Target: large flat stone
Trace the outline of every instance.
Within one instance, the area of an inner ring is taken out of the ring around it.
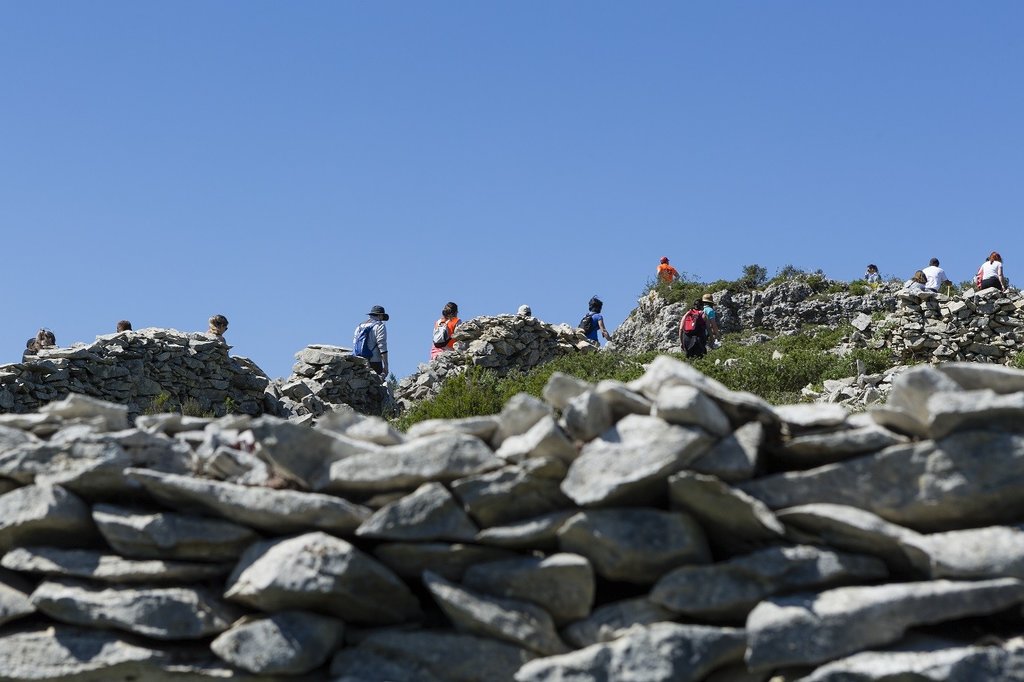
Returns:
[[[385,505],[364,522],[356,531],[356,536],[381,540],[400,541],[473,541],[478,531],[477,527],[447,489],[441,483],[425,483],[413,492],[392,503]]]
[[[80,578],[109,583],[159,583],[168,582],[193,583],[228,575],[233,567],[234,563],[211,563],[155,560],[130,560],[117,555],[94,550],[80,549],[65,549],[38,546],[13,549],[5,554],[0,562],[3,567],[18,572],[57,577]]]
[[[347,622],[366,624],[382,624],[397,623],[414,618],[420,613],[418,602],[408,588],[391,570],[345,541],[320,532],[314,532],[291,538],[271,540],[255,544],[244,553],[227,583],[225,598],[263,611],[310,610],[338,617]]]
[[[661,419],[629,414],[599,438],[591,441],[584,446],[580,456],[572,463],[561,487],[564,493],[579,506],[608,506],[649,501],[652,496],[663,492],[669,476],[681,470],[709,449],[713,439],[702,429],[670,425]]]
[[[58,486],[28,485],[0,495],[0,552],[16,546],[47,544],[72,547],[87,544],[96,537],[96,528],[92,521],[88,506],[77,496]]]
[[[470,566],[463,575],[462,584],[467,588],[495,596],[531,602],[545,609],[559,626],[588,616],[594,601],[596,589],[594,572],[589,562],[582,556],[563,553],[558,553],[545,557],[527,557],[492,562]]]
[[[561,490],[561,484],[567,472],[566,466],[561,460],[552,458],[532,458],[518,464],[503,467],[497,470],[459,479],[452,484],[451,489],[473,518],[483,527],[506,524],[555,512],[573,507],[572,503]]]
[[[370,509],[335,496],[289,490],[277,490],[130,468],[126,473],[129,479],[142,485],[153,498],[172,509],[196,511],[215,516],[260,530],[280,534],[319,530],[341,535],[349,535],[372,514]]]
[[[898,641],[909,627],[950,621],[969,616],[985,615],[1008,608],[1024,600],[1024,582],[1008,578],[995,580],[972,582],[934,581],[863,587],[842,587],[815,594],[772,598],[761,602],[751,611],[746,624],[749,644],[746,657],[747,667],[754,671],[790,666],[815,665],[872,647]]]
[[[286,611],[265,616],[248,616],[239,620],[213,640],[209,648],[222,660],[241,669],[262,675],[296,675],[310,672],[326,662],[343,641],[344,625],[340,620],[306,611]]]

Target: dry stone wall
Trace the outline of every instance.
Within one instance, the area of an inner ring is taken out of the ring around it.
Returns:
[[[756,396],[731,391],[681,362],[662,355],[635,382],[591,384],[555,373],[540,398],[516,395],[499,415],[418,423],[406,433],[352,411],[330,413],[313,427],[270,416],[209,419],[170,414],[141,416],[130,426],[127,407],[74,394],[31,413],[0,417],[0,680],[290,680],[467,682],[479,680],[811,681],[919,679],[989,681],[1023,679],[1024,647],[1024,373],[990,363],[919,365],[895,377],[887,405],[854,414],[835,404],[769,405]]]
[[[477,317],[461,323],[455,330],[456,347],[443,353],[433,360],[419,365],[417,372],[401,380],[394,395],[400,404],[407,405],[436,395],[448,374],[463,372],[469,366],[485,367],[504,374],[513,369],[525,371],[568,353],[597,351],[597,347],[588,341],[582,332],[565,324],[551,325],[533,317],[500,315]]]
[[[265,410],[265,393],[269,380],[261,370],[248,359],[229,356],[228,345],[208,335],[153,328],[97,337],[96,342],[65,348],[43,349],[27,362],[0,366],[0,412],[27,412],[72,393],[87,395],[126,405],[133,415],[145,410],[163,393],[162,401],[177,404],[193,399],[200,411],[222,414],[230,410],[256,416]]]

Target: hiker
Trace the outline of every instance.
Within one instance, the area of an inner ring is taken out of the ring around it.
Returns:
[[[1005,291],[1006,287],[1003,271],[1002,257],[998,252],[992,251],[985,262],[980,267],[976,276],[976,284],[979,290],[990,288],[998,288]]]
[[[881,277],[875,264],[868,264],[864,276],[864,278],[868,284],[877,287],[881,282]]]
[[[939,260],[933,257],[929,262],[929,266],[923,269],[922,271],[926,278],[924,289],[938,293],[943,284],[950,281],[944,269],[940,267]]]
[[[707,323],[704,311],[704,303],[703,298],[695,301],[681,320],[678,333],[680,346],[688,358],[703,357],[707,351]]]
[[[455,340],[454,335],[455,329],[461,321],[458,317],[458,307],[456,303],[449,301],[442,309],[440,318],[434,323],[433,342],[430,353],[430,359],[432,360],[445,351],[454,349]]]
[[[658,282],[661,283],[670,284],[679,278],[679,273],[674,267],[669,264],[669,258],[665,256],[660,258],[660,263],[656,271]]]
[[[522,317],[532,317],[532,308],[528,305],[524,304],[518,307],[517,316]]]
[[[707,339],[706,344],[708,348],[716,348],[720,346],[719,335],[720,330],[717,320],[717,314],[714,308],[714,302],[712,294],[706,293],[702,296],[703,310],[706,319]]]
[[[228,327],[228,321],[226,317],[220,314],[209,317],[209,328],[207,334],[212,336],[222,342],[226,343],[224,335]]]
[[[353,348],[353,354],[367,359],[369,366],[382,377],[386,377],[388,373],[387,331],[384,322],[389,321],[389,316],[381,305],[374,305],[367,314],[369,318],[357,326],[354,331]]]
[[[911,291],[924,291],[926,282],[927,281],[923,271],[919,270],[914,273],[911,279],[904,283],[904,290]]]
[[[579,328],[583,330],[587,339],[600,346],[598,334],[600,333],[606,341],[611,338],[605,326],[603,316],[601,312],[603,308],[603,302],[594,295],[588,302],[588,313],[581,320]]]
[[[131,322],[127,320],[121,320],[117,322],[116,329],[118,333],[125,331],[131,331],[133,330]]]
[[[56,346],[55,337],[53,332],[45,328],[41,328],[34,337],[27,340],[25,349],[23,352],[23,362],[27,360],[29,355],[34,355],[40,350],[47,348]]]

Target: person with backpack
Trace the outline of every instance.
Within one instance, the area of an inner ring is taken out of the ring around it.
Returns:
[[[681,320],[679,328],[679,343],[688,358],[703,357],[707,351],[707,323],[704,311],[704,301],[696,300]]]
[[[600,333],[606,341],[611,338],[605,326],[603,316],[601,312],[603,308],[603,302],[594,295],[588,303],[588,312],[581,320],[579,327],[584,333],[587,339],[600,346],[598,334]]]
[[[430,353],[431,361],[444,351],[453,350],[455,341],[454,336],[455,329],[461,321],[458,317],[458,307],[456,303],[448,301],[441,311],[441,318],[435,322],[433,334],[433,343]]]
[[[663,256],[660,260],[660,263],[656,271],[658,283],[670,284],[679,279],[679,273],[674,267],[670,265],[668,257]]]
[[[389,321],[389,316],[381,305],[375,305],[369,311],[367,320],[355,327],[353,343],[353,355],[367,359],[369,366],[382,377],[386,377],[388,373],[387,331],[384,322]]]

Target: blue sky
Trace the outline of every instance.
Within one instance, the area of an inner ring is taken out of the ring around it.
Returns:
[[[457,301],[464,318],[513,311],[524,302],[544,321],[577,323],[591,295],[600,295],[612,330],[633,308],[662,255],[700,280],[734,279],[746,264],[762,264],[771,275],[787,264],[845,279],[858,278],[869,261],[903,279],[937,255],[955,282],[969,278],[990,250],[1000,250],[1012,280],[1023,257],[1021,230],[1024,172],[1023,3],[995,1],[551,2],[118,2],[0,2],[0,214],[5,282],[0,333],[0,363],[18,361],[26,339],[43,325],[54,330],[60,345],[91,341],[126,317],[136,325],[203,331],[211,313],[227,315],[233,353],[250,357],[272,376],[287,376],[296,352],[309,343],[351,344],[353,329],[374,303],[388,309],[392,369],[401,379],[428,358],[431,326],[446,300]]]

